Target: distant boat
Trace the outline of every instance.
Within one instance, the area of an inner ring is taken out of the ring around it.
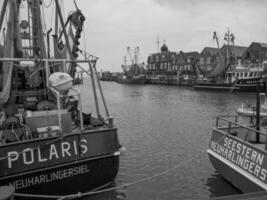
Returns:
[[[196,81],[193,85],[194,89],[215,90],[230,91],[232,90],[232,86],[231,82],[230,84],[225,82],[225,73],[229,67],[231,63],[230,56],[231,48],[232,48],[233,40],[234,39],[233,35],[229,33],[229,29],[226,35],[226,39],[228,44],[220,48],[218,37],[216,32],[214,32],[213,37],[214,41],[215,39],[217,44],[217,49],[215,48],[207,48],[203,50],[203,54],[200,58],[199,62],[198,67],[200,73],[197,80]]]
[[[117,81],[118,83],[129,84],[145,84],[146,80],[146,79],[145,75],[139,75],[128,77],[124,75],[123,74],[122,78],[118,78]]]
[[[127,47],[127,52],[131,60],[131,64],[129,65],[127,65],[126,55],[125,57],[124,55],[124,65],[122,65],[123,73],[122,72],[121,76],[117,77],[117,81],[118,83],[129,84],[145,84],[146,80],[146,77],[144,73],[144,63],[139,63],[138,59],[139,51],[139,47],[135,47],[134,51],[134,55],[133,58],[130,49],[130,47]]]
[[[234,84],[230,83],[213,83],[201,81],[202,82],[197,82],[193,84],[194,89],[197,90],[203,90],[220,91],[226,91],[231,92],[236,89],[235,88]]]
[[[255,65],[246,66],[246,67],[243,66],[239,63],[236,68],[236,69],[227,72],[226,75],[230,81],[234,82],[235,86],[234,92],[252,92],[256,93],[257,91],[257,85],[260,80],[264,77],[266,73],[264,69],[267,67],[267,61],[263,61],[262,63],[255,66]],[[266,92],[266,84],[265,82],[261,82],[260,87],[259,85],[260,92]]]

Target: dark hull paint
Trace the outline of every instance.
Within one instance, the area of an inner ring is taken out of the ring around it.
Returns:
[[[143,77],[139,79],[130,79],[132,78],[124,79],[117,79],[117,82],[123,84],[145,84],[146,82],[146,81],[145,77]]]
[[[263,189],[252,181],[244,176],[221,160],[209,153],[208,153],[210,161],[214,167],[218,172],[221,175],[229,182],[235,187],[239,190],[245,193],[263,191]]]
[[[249,79],[241,79],[237,81],[235,85],[235,89],[234,92],[247,92],[256,93],[257,91],[257,82],[261,79],[257,78],[253,78]],[[260,87],[260,92],[266,92],[266,88],[265,83],[264,81]]]
[[[24,180],[29,179],[43,175],[46,177],[49,177],[51,173],[58,171],[67,171],[71,168],[82,166],[86,169],[84,173],[68,177],[69,178],[63,178],[60,180],[56,180],[19,189],[16,189],[16,193],[28,194],[47,195],[61,195],[74,194],[79,192],[83,192],[98,188],[112,182],[116,176],[118,171],[119,165],[119,157],[117,156],[111,155],[106,157],[89,160],[81,161],[70,163],[64,166],[50,169],[45,169],[39,172],[35,172],[25,175],[21,175],[1,181],[1,184],[6,184],[13,183],[17,180]],[[26,186],[26,182],[23,183],[21,182],[20,186]]]
[[[220,83],[195,83],[193,86],[195,90],[205,90],[222,91],[229,91],[229,92],[233,91],[234,88],[232,84],[222,83],[218,84]]]
[[[116,128],[105,128],[98,130],[94,130],[82,133],[69,134],[62,138],[49,138],[24,141],[12,144],[3,145],[0,149],[0,157],[3,158],[10,152],[23,152],[23,149],[33,149],[26,154],[20,153],[16,160],[12,160],[12,167],[8,167],[11,161],[8,158],[0,160],[0,185],[5,185],[12,183],[16,188],[17,193],[52,195],[61,195],[72,194],[92,190],[108,184],[113,181],[117,174],[119,166],[119,143]],[[53,155],[51,158],[51,149],[53,149]],[[42,148],[35,148],[43,144]],[[57,151],[57,159],[54,152]],[[28,160],[27,164],[22,160]],[[64,145],[65,151],[61,150]],[[77,145],[73,145],[76,140]]]

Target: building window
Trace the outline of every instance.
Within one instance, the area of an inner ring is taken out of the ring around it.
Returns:
[[[211,58],[209,57],[206,58],[206,63],[209,64],[211,64]]]
[[[187,63],[190,63],[191,61],[190,57],[188,58],[187,59]]]
[[[204,57],[200,57],[200,64],[203,65],[204,65]]]

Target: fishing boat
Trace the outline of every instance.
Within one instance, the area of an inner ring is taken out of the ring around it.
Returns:
[[[267,190],[267,134],[266,119],[260,114],[260,104],[259,95],[257,95],[257,103],[256,116],[247,114],[241,115],[231,115],[217,116],[215,125],[212,131],[211,138],[207,152],[210,160],[216,171],[224,177],[228,181],[242,192],[254,192],[263,190]]]
[[[196,81],[193,86],[195,90],[205,90],[228,91],[232,91],[234,88],[234,84],[225,82],[225,74],[228,69],[232,63],[230,59],[230,54],[233,48],[234,38],[233,34],[230,34],[229,30],[225,35],[225,39],[228,45],[225,45],[221,48],[219,44],[219,40],[216,32],[213,33],[213,38],[216,42],[217,48],[205,48],[201,54],[200,59],[198,65],[198,69],[200,73]]]
[[[262,78],[267,73],[263,70],[267,64],[267,62],[263,61],[262,63],[252,64],[241,64],[241,60],[240,59],[235,69],[227,71],[226,74],[226,79],[230,82],[234,83],[234,88],[233,92],[251,92],[256,93],[257,91],[257,84]],[[260,87],[260,92],[266,92],[266,83],[264,82],[263,81]]]
[[[145,84],[146,80],[146,77],[144,73],[144,63],[139,63],[138,59],[139,51],[139,47],[135,47],[134,50],[134,55],[133,57],[131,52],[130,47],[127,47],[127,52],[131,60],[131,64],[129,65],[127,65],[127,60],[125,55],[124,58],[124,65],[122,65],[123,73],[117,78],[117,82],[119,83],[128,84]]]
[[[117,129],[113,123],[113,119],[109,114],[96,68],[98,58],[79,49],[80,38],[85,18],[74,0],[74,10],[70,12],[66,20],[63,19],[61,7],[65,7],[57,0],[51,1],[50,7],[54,10],[54,25],[53,29],[46,30],[45,21],[46,10],[45,2],[41,0],[24,1],[18,0],[3,0],[0,16],[0,157],[0,185],[13,185],[18,196],[32,196],[36,197],[54,195],[64,195],[98,189],[112,183],[119,169],[119,143]],[[86,87],[93,95],[95,109],[87,113],[82,105],[82,93],[72,84],[77,68],[91,76],[91,83]],[[104,106],[105,115],[100,113],[100,100]],[[83,60],[78,59],[78,53],[84,53]],[[50,35],[53,30],[54,34]]]
[[[250,75],[246,72],[250,70],[248,67],[244,69],[241,66],[241,62],[242,56],[245,51],[248,47],[238,46],[234,45],[235,38],[233,34],[228,31],[225,35],[224,39],[227,43],[220,48],[218,37],[216,32],[214,32],[213,39],[216,40],[217,45],[217,49],[209,47],[204,48],[200,56],[198,66],[199,74],[197,79],[194,85],[194,89],[199,90],[209,90],[224,91],[235,92],[250,91],[251,87],[256,93],[255,87],[256,83],[253,78],[257,77],[261,73],[256,73],[255,69],[251,69],[252,73]],[[246,75],[245,79],[242,79],[243,74]]]

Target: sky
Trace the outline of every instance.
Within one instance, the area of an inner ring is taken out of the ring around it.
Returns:
[[[127,53],[127,47],[133,48],[139,45],[140,53],[139,60],[145,63],[149,54],[158,52],[157,37],[159,37],[160,45],[162,45],[164,40],[170,51],[178,52],[182,50],[183,52],[194,51],[200,51],[206,46],[216,47],[216,42],[212,40],[213,31],[216,31],[219,37],[219,41],[222,46],[224,33],[229,29],[236,36],[235,44],[242,46],[249,46],[251,42],[263,42],[267,43],[267,0],[162,0],[76,0],[78,6],[86,17],[84,29],[85,40],[85,44],[79,47],[100,58],[97,66],[98,70],[121,71],[121,66],[123,63],[123,57],[127,55],[128,63],[130,63],[130,59]],[[65,15],[74,8],[74,4],[72,0],[63,0],[65,11]],[[47,6],[51,0],[44,0]],[[47,23],[49,24],[50,18]]]

